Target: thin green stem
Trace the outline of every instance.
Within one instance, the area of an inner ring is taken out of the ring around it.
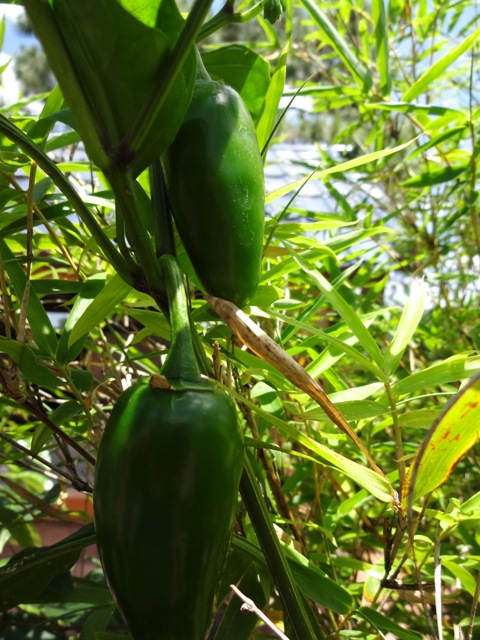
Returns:
[[[107,259],[124,281],[140,290],[145,291],[145,286],[137,273],[133,273],[122,256],[118,252],[106,235],[71,183],[39,146],[34,143],[30,138],[0,113],[0,132],[17,145],[50,177],[72,206],[79,217],[89,230],[95,240]]]
[[[198,42],[202,41],[220,29],[229,24],[236,23],[245,23],[251,20],[261,13],[264,7],[264,0],[262,0],[243,13],[235,13],[233,8],[234,6],[234,2],[227,1],[214,17],[205,24],[200,31],[196,40]]]
[[[174,48],[162,65],[154,86],[150,95],[131,128],[118,147],[116,153],[117,158],[121,164],[123,158],[127,164],[143,145],[164,103],[166,98],[191,50],[202,23],[210,8],[212,0],[196,0],[188,16]]]
[[[158,292],[163,292],[162,280],[156,255],[149,235],[138,212],[139,209],[136,196],[134,180],[131,173],[112,166],[105,174],[113,190],[125,227],[128,239],[132,246],[137,262],[143,269],[149,291],[152,295]]]
[[[390,405],[393,423],[393,427],[395,440],[396,458],[397,467],[399,475],[400,489],[404,486],[405,480],[406,470],[404,456],[405,456],[402,437],[401,428],[398,417],[398,412],[396,404],[396,399],[389,383],[385,382],[385,388]]]
[[[175,255],[175,246],[172,221],[168,205],[168,201],[165,184],[165,180],[162,167],[159,159],[156,159],[149,168],[150,188],[154,225],[154,234],[156,253],[158,257],[166,253]]]
[[[256,478],[253,469],[248,450],[241,480],[240,487],[241,494],[269,567],[297,640],[319,640],[323,635],[318,627],[314,630],[310,616],[304,601],[299,591],[274,529]]]
[[[195,352],[193,345],[191,328],[183,275],[175,258],[171,255],[165,254],[158,261],[163,274],[167,289],[171,332],[171,344],[166,361],[161,372],[167,379],[169,383],[182,382],[198,384],[202,382],[197,364]]]

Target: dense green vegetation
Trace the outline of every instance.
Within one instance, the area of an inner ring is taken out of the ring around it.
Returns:
[[[0,366],[0,538],[4,564],[0,569],[1,638],[121,640],[127,631],[114,606],[95,550],[91,505],[95,461],[104,426],[117,398],[136,378],[157,374],[169,348],[168,300],[156,254],[164,252],[166,229],[155,221],[163,197],[151,165],[171,145],[188,106],[196,71],[192,41],[196,40],[209,74],[236,88],[250,113],[268,172],[276,143],[311,142],[308,156],[278,167],[285,184],[267,187],[264,249],[261,282],[242,317],[215,300],[207,300],[176,233],[176,252],[186,276],[197,357],[235,401],[247,449],[232,543],[218,591],[218,611],[210,637],[219,640],[259,639],[277,633],[250,613],[243,612],[229,585],[237,585],[287,638],[480,638],[477,605],[480,589],[480,492],[477,444],[480,413],[479,299],[480,243],[477,170],[479,121],[478,14],[470,2],[342,1],[288,0],[274,25],[263,16],[264,2],[215,9],[202,0],[187,8],[189,31],[172,0],[144,2],[140,11],[132,0],[24,0],[59,87],[2,106],[0,118],[0,266],[1,306]],[[45,525],[79,529],[57,545],[44,547]],[[87,497],[80,511],[71,500],[76,491]],[[262,328],[261,338],[251,336],[249,321]]]

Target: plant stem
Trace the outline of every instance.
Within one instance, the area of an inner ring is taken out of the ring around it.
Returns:
[[[0,132],[17,145],[50,177],[72,206],[79,217],[87,227],[107,259],[124,281],[140,290],[145,291],[145,285],[139,278],[138,273],[133,273],[122,256],[117,251],[100,226],[71,183],[39,146],[35,144],[32,140],[0,113]]]
[[[243,13],[235,13],[233,8],[235,3],[228,0],[225,4],[212,19],[207,22],[202,28],[199,33],[196,41],[199,42],[205,39],[220,29],[229,24],[234,23],[245,23],[251,20],[259,14],[264,9],[264,0],[262,0]]]
[[[162,107],[164,102],[180,71],[183,64],[186,60],[202,24],[210,8],[212,0],[196,0],[186,20],[175,46],[162,65],[154,86],[150,95],[137,117],[130,130],[118,146],[116,153],[117,158],[121,164],[123,158],[128,160],[134,156],[144,143]]]
[[[281,548],[280,543],[271,522],[263,497],[260,492],[258,482],[255,476],[250,458],[251,454],[247,450],[244,469],[241,480],[240,489],[242,497],[276,585],[297,640],[319,640],[323,635],[320,629],[313,630],[312,622],[304,601],[299,591],[290,568]]]
[[[183,275],[175,258],[171,255],[165,254],[158,261],[163,274],[167,290],[171,332],[171,344],[166,361],[160,372],[167,378],[169,383],[180,382],[192,382],[197,384],[202,382],[197,364],[193,343],[185,289]]]
[[[159,159],[156,159],[149,169],[150,187],[154,224],[154,231],[156,254],[160,256],[167,253],[175,256],[175,247],[172,222],[169,210],[163,170]]]

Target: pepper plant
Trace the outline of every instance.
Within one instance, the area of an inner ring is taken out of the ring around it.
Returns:
[[[479,31],[467,3],[371,3],[262,0],[256,4],[211,6],[210,0],[195,0],[186,13],[172,0],[23,0],[23,4],[59,86],[40,98],[41,112],[33,116],[28,99],[4,106],[0,115],[0,282],[2,294],[1,378],[2,460],[0,516],[4,563],[0,570],[1,631],[9,638],[170,638],[232,640],[274,636],[300,640],[342,636],[419,638],[456,629],[456,637],[475,637],[478,593],[478,463],[475,456],[479,417],[478,272],[476,43]],[[311,101],[310,126],[320,125],[325,145],[341,141],[350,157],[335,158],[319,143],[316,161],[299,158],[300,176],[263,193],[263,169],[277,140],[303,134],[293,114],[301,97]],[[335,204],[333,212],[299,206],[302,196],[321,181]],[[41,536],[45,521],[74,526],[75,532],[47,545]],[[389,287],[396,273],[403,295],[397,300]],[[72,490],[85,497],[82,509],[72,506]],[[60,309],[66,317],[63,326],[53,320]],[[80,575],[79,553],[90,566]]]

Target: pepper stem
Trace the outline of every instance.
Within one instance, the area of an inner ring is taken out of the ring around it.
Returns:
[[[161,373],[173,387],[178,386],[174,383],[186,383],[186,387],[190,383],[197,385],[203,383],[197,364],[191,333],[188,309],[183,277],[181,270],[174,256],[165,254],[159,258],[160,267],[164,275],[168,298],[171,333],[171,344],[167,358],[162,368]]]

